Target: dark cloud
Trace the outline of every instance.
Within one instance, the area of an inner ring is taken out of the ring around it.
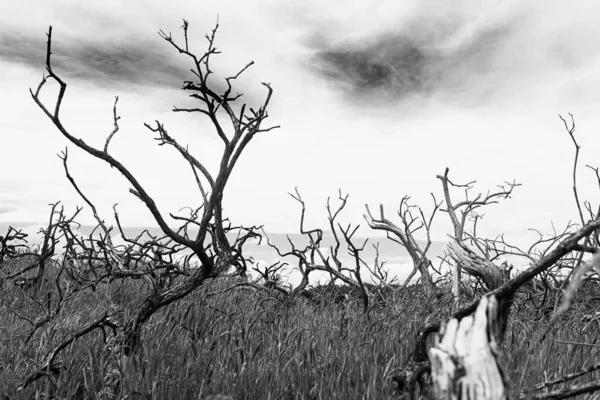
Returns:
[[[349,46],[341,46],[337,48],[328,49],[318,52],[316,57],[318,61],[317,66],[325,77],[334,81],[339,81],[348,91],[366,92],[378,92],[392,88],[397,88],[402,91],[411,92],[423,90],[427,82],[425,67],[428,62],[428,55],[411,43],[403,43],[401,37],[397,44],[390,46],[377,45],[354,49]]]
[[[182,63],[178,63],[166,55],[169,49],[163,48],[163,52],[157,51],[159,46],[155,43],[121,44],[114,45],[110,43],[96,44],[80,44],[70,47],[65,55],[57,57],[58,66],[69,70],[65,73],[76,78],[93,82],[101,86],[110,86],[114,84],[123,84],[127,85],[175,88],[181,85],[183,80],[190,79],[188,69],[182,67]]]
[[[314,35],[306,43],[315,50],[310,68],[342,91],[348,100],[364,104],[365,99],[375,105],[393,100],[400,100],[416,96],[427,96],[461,91],[485,82],[488,73],[493,69],[500,50],[511,36],[512,23],[491,26],[481,29],[476,36],[457,45],[445,42],[447,35],[431,35],[430,30],[416,26],[409,30],[380,33],[375,37],[359,40],[334,43],[327,37]]]
[[[56,33],[52,45],[52,55],[53,69],[65,79],[74,78],[84,80],[103,87],[125,85],[160,87],[179,87],[184,79],[189,79],[189,68],[185,68],[180,60],[170,57],[168,45],[160,43],[160,39],[145,42],[137,40],[120,43],[77,40],[62,40]],[[4,62],[14,63],[40,70],[45,66],[46,49],[45,35],[33,37],[14,32],[4,33],[0,37],[0,57]]]
[[[56,73],[68,83],[74,79],[82,80],[100,87],[109,87],[126,88],[130,90],[147,87],[179,89],[185,80],[196,80],[190,70],[194,67],[193,61],[180,53],[156,34],[150,33],[153,39],[123,38],[122,43],[111,40],[101,41],[82,39],[63,38],[56,29],[53,33],[52,50],[52,66]],[[0,33],[0,61],[17,64],[44,72],[46,56],[46,35],[27,36],[15,31]],[[218,72],[210,80],[213,90],[222,93],[226,87]]]
[[[421,104],[417,99],[430,98],[447,103],[462,105],[483,105],[511,99],[526,92],[535,97],[535,93],[557,84],[556,77],[573,78],[592,68],[600,54],[597,46],[590,44],[589,38],[597,36],[598,26],[591,23],[590,16],[582,12],[565,16],[563,6],[546,10],[545,5],[536,5],[520,2],[506,3],[506,7],[487,9],[474,6],[446,10],[442,4],[424,1],[432,7],[420,6],[412,13],[399,17],[397,23],[369,28],[360,25],[340,27],[320,20],[297,21],[307,30],[302,43],[311,50],[312,56],[306,64],[307,68],[337,91],[351,104],[361,107],[379,107],[399,103]],[[548,12],[547,18],[541,19],[539,14]]]

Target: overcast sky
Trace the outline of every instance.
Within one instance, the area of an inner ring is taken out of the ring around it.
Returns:
[[[48,218],[49,203],[61,200],[69,210],[82,203],[66,179],[57,153],[68,146],[71,173],[109,221],[116,202],[125,225],[132,227],[153,225],[148,212],[128,190],[129,186],[116,171],[67,143],[32,100],[27,89],[37,86],[44,72],[47,26],[53,25],[54,70],[69,84],[61,113],[63,122],[72,134],[100,147],[112,129],[113,96],[119,96],[120,130],[111,145],[112,154],[133,171],[165,213],[198,203],[198,194],[188,165],[170,148],[158,147],[143,123],[160,120],[171,134],[214,168],[222,145],[200,115],[172,113],[172,105],[190,104],[179,85],[190,76],[190,63],[157,35],[160,28],[180,40],[182,17],[190,21],[191,46],[200,54],[205,48],[204,35],[220,17],[217,47],[223,51],[213,66],[218,76],[228,76],[252,60],[256,62],[238,85],[249,105],[258,106],[266,92],[259,82],[270,82],[274,90],[269,122],[282,128],[257,136],[240,160],[225,193],[225,214],[238,224],[264,224],[268,232],[297,232],[299,207],[287,194],[298,186],[309,207],[308,223],[325,225],[324,202],[340,188],[351,197],[342,221],[361,222],[365,203],[386,205],[390,215],[407,193],[427,211],[431,209],[430,191],[441,199],[440,181],[434,178],[448,167],[455,182],[477,181],[480,192],[508,180],[522,183],[511,200],[488,209],[483,227],[489,235],[503,232],[521,239],[530,227],[548,231],[552,220],[559,226],[577,217],[571,189],[573,146],[557,114],[574,113],[578,126],[576,134],[582,147],[581,164],[600,165],[600,95],[600,24],[600,2],[595,0],[495,1],[468,0],[298,1],[90,1],[1,1],[0,6],[0,133],[0,225],[37,226]],[[582,197],[597,203],[599,196],[593,176],[582,168],[579,181]],[[433,238],[444,240],[448,227],[446,215],[440,215]],[[44,100],[54,101],[56,86],[47,86]],[[88,210],[82,214],[81,222],[93,222]]]

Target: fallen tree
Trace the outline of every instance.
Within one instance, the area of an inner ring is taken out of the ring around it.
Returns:
[[[600,244],[598,237],[600,230],[599,212],[587,201],[582,208],[578,194],[576,177],[579,153],[579,147],[573,134],[575,127],[573,119],[571,126],[561,117],[576,149],[573,171],[573,191],[582,226],[573,232],[571,223],[564,232],[547,238],[542,237],[525,251],[507,243],[503,236],[491,240],[476,237],[476,217],[472,234],[466,236],[479,254],[469,248],[460,240],[464,232],[464,213],[461,225],[456,223],[457,219],[451,215],[455,232],[448,245],[449,256],[457,267],[452,270],[457,275],[462,268],[472,277],[483,280],[486,295],[476,299],[452,313],[447,324],[437,321],[426,322],[420,330],[414,351],[405,367],[394,379],[404,397],[415,398],[420,394],[427,398],[446,399],[502,399],[508,397],[508,387],[502,378],[502,368],[497,363],[497,355],[501,346],[516,292],[540,275],[558,277],[564,268],[568,270],[567,278],[562,280],[561,289],[572,278],[564,294],[560,308],[557,297],[552,318],[547,327],[540,335],[538,344],[544,340],[559,315],[565,311],[587,272],[600,272]],[[578,385],[571,390],[563,390],[537,395],[533,398],[564,398],[597,390],[600,386],[600,380],[586,385]],[[530,261],[532,266],[510,278],[511,267],[505,262],[500,266],[491,261],[506,255],[522,256]],[[442,331],[441,336],[429,351],[427,346],[430,335]],[[461,281],[455,275],[453,292],[456,296],[456,283]],[[592,260],[584,262],[584,254],[592,254]],[[457,206],[450,206],[447,200],[447,210],[452,210]],[[447,170],[444,177],[439,177],[443,182],[447,180]],[[595,173],[598,178],[598,169],[590,167]],[[588,212],[587,218],[583,215],[582,209]],[[444,185],[445,194],[448,187]]]

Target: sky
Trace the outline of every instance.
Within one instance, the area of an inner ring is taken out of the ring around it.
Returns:
[[[199,114],[172,113],[172,106],[192,104],[180,88],[183,80],[190,79],[190,62],[157,35],[160,28],[181,42],[182,18],[190,22],[190,46],[200,55],[206,48],[204,36],[220,18],[216,44],[222,53],[212,66],[217,77],[229,76],[252,60],[256,63],[239,79],[239,89],[248,105],[259,106],[267,92],[260,82],[270,82],[274,90],[268,123],[282,127],[256,136],[241,158],[225,191],[224,214],[237,224],[262,225],[272,234],[298,233],[300,207],[288,194],[298,187],[308,207],[307,227],[326,226],[326,197],[337,198],[338,188],[351,196],[339,222],[361,224],[360,236],[378,236],[364,224],[365,203],[375,210],[381,202],[391,217],[406,194],[428,214],[432,209],[431,193],[442,199],[441,184],[435,177],[449,167],[451,180],[461,183],[477,180],[474,193],[487,191],[508,180],[521,183],[512,198],[487,209],[480,230],[489,237],[505,232],[508,238],[523,244],[535,236],[528,229],[551,230],[578,218],[571,187],[574,147],[557,114],[574,113],[577,125],[576,136],[581,146],[579,182],[580,196],[597,204],[600,197],[596,180],[585,164],[600,166],[599,106],[600,64],[599,26],[600,4],[594,0],[563,1],[553,0],[478,0],[342,1],[182,1],[33,1],[0,3],[0,133],[0,230],[10,225],[36,230],[47,220],[49,204],[60,200],[68,211],[83,203],[65,177],[58,153],[68,147],[70,172],[107,221],[112,221],[112,207],[116,202],[124,225],[132,228],[154,226],[149,212],[128,192],[129,186],[117,172],[68,143],[31,99],[28,88],[36,88],[44,72],[46,31],[53,25],[53,67],[68,85],[61,112],[63,122],[72,134],[100,147],[113,128],[112,111],[115,96],[119,96],[120,130],[111,143],[110,152],[135,174],[165,213],[198,204],[199,196],[188,165],[171,149],[159,147],[143,124],[159,120],[176,139],[214,170],[222,148],[218,138]],[[450,227],[447,215],[440,213],[434,223],[433,239],[444,243]],[[53,105],[57,87],[47,84],[41,98]],[[88,209],[79,218],[86,225],[94,222]]]

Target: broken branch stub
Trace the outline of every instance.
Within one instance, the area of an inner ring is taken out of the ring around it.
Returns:
[[[495,339],[499,328],[498,320],[499,312],[497,301],[494,296],[485,296],[481,300],[474,316],[469,316],[460,320],[452,318],[447,324],[442,335],[437,338],[435,344],[429,352],[434,395],[437,400],[446,399],[499,400],[508,398],[506,385],[503,378],[503,374],[497,359],[499,355],[498,344]]]

